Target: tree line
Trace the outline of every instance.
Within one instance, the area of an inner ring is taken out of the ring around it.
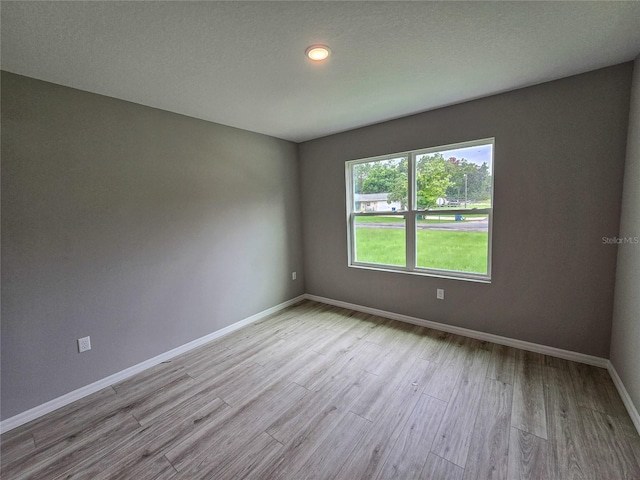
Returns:
[[[457,200],[461,202],[465,200],[465,173],[467,186],[466,198],[470,201],[480,201],[489,199],[491,195],[491,176],[486,162],[481,165],[474,164],[463,158],[459,159],[452,157],[445,159],[441,152],[427,155],[418,156],[416,163],[416,196],[418,209],[426,209],[436,206],[436,200],[441,197],[450,200]],[[355,192],[364,194],[387,193],[389,202],[399,202],[403,209],[407,207],[408,191],[408,158],[395,159],[357,164],[354,168],[354,184]]]

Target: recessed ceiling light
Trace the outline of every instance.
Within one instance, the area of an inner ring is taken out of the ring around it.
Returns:
[[[321,45],[312,45],[306,49],[305,53],[310,60],[316,61],[320,61],[324,60],[329,56],[330,52],[329,46]]]

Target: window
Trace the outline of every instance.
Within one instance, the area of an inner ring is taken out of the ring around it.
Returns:
[[[346,162],[349,266],[409,272],[410,273],[489,281],[491,277],[491,239],[494,165],[493,160],[494,138]]]

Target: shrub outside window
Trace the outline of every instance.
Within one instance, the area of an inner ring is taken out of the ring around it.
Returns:
[[[349,266],[482,281],[491,281],[491,240],[493,207],[494,139],[491,138],[346,162]]]

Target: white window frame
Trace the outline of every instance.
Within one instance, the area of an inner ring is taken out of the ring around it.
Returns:
[[[379,156],[353,160],[345,162],[347,236],[348,250],[348,266],[381,271],[401,272],[410,274],[473,281],[487,283],[491,283],[493,212],[493,202],[495,179],[495,137],[487,138]],[[416,157],[420,155],[488,144],[492,144],[491,175],[491,207],[479,209],[467,208],[446,209],[447,214],[488,214],[487,273],[483,274],[469,272],[418,267],[416,263],[417,253],[417,236],[416,221],[417,215],[440,211],[436,209],[417,209],[415,186],[416,164]],[[353,167],[357,164],[401,158],[405,156],[408,160],[408,204],[406,210],[383,210],[372,212],[355,212],[355,196],[353,190]],[[406,245],[406,261],[405,266],[397,266],[356,261],[355,228],[355,219],[359,216],[378,216],[380,215],[405,217]]]

